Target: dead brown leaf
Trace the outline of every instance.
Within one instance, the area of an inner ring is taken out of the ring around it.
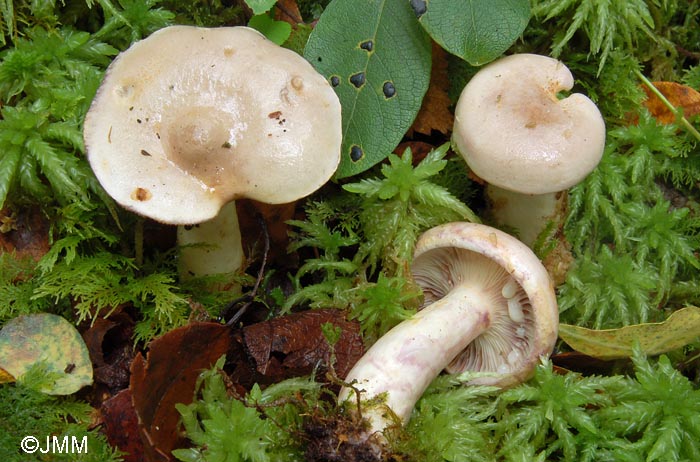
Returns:
[[[448,93],[449,86],[447,54],[440,46],[433,42],[432,47],[432,67],[429,87],[425,96],[418,114],[408,133],[411,137],[414,131],[426,135],[430,135],[433,130],[446,135],[451,132],[454,120],[453,115],[450,109],[451,102]]]
[[[96,318],[82,335],[88,349],[93,364],[93,375],[95,383],[106,386],[109,391],[113,393],[128,387],[130,378],[130,366],[134,356],[132,340],[134,323],[132,319],[124,313],[120,312],[112,315],[109,319],[101,318]]]
[[[124,453],[123,458],[124,462],[140,462],[144,461],[144,449],[139,434],[137,417],[133,407],[131,391],[128,389],[124,389],[113,397],[103,402],[101,409],[103,430],[110,444]]]
[[[700,113],[700,93],[692,88],[675,82],[657,81],[652,84],[664,95],[673,106],[682,110],[685,117],[691,117]],[[676,117],[656,95],[647,87],[643,85],[643,89],[647,95],[647,99],[642,103],[658,121],[664,124],[669,124],[676,121]]]
[[[135,411],[138,418],[141,437],[146,455],[145,461],[172,461],[170,454],[173,449],[185,446],[186,441],[178,431],[179,414],[175,408],[175,404],[180,403],[188,404],[192,402],[197,378],[202,371],[211,367],[219,357],[228,352],[231,343],[230,328],[219,323],[194,323],[171,331],[150,343],[147,357],[137,354],[132,364],[130,385]]]
[[[274,15],[276,20],[287,22],[294,27],[299,23],[303,22],[302,16],[298,6],[296,0],[277,0],[274,10]]]
[[[427,155],[430,152],[435,149],[435,146],[426,142],[420,141],[407,141],[400,143],[395,149],[393,153],[399,155],[397,156],[402,156],[404,152],[407,148],[411,149],[412,158],[414,166],[421,162]]]
[[[336,361],[334,367],[337,375],[343,377],[364,352],[358,324],[346,320],[342,311],[329,309],[310,311],[283,316],[235,330],[231,327],[216,323],[193,323],[169,332],[150,343],[147,357],[137,354],[131,366],[130,390],[138,423],[146,461],[171,461],[171,450],[187,446],[187,442],[178,430],[179,414],[175,408],[176,403],[192,403],[197,378],[202,371],[211,367],[222,354],[227,354],[226,370],[234,369],[230,374],[232,385],[242,394],[255,383],[265,385],[295,376],[308,375],[317,370],[321,379],[330,359],[330,349],[322,333],[321,325],[328,322],[343,329],[335,348]]]
[[[330,348],[322,333],[322,324],[329,323],[341,328],[342,333],[334,349],[336,360],[334,367],[335,373],[343,378],[363,353],[363,346],[358,323],[346,320],[344,311],[330,309],[306,311],[276,318],[243,328],[239,340],[257,373],[263,376],[257,378],[256,382],[269,383],[277,382],[291,377],[308,375],[320,366],[319,378],[327,368],[330,356]]]

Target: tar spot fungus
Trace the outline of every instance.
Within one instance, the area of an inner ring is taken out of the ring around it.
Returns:
[[[360,43],[360,48],[368,52],[372,52],[373,48],[373,41],[369,40]]]
[[[141,155],[149,157],[151,157],[151,154],[147,151],[145,149],[141,149],[140,151]]]
[[[353,162],[357,162],[363,158],[364,157],[364,153],[361,147],[357,145],[353,145],[350,150],[350,158]]]
[[[426,13],[427,9],[427,2],[424,0],[410,0],[410,4],[417,18],[419,18],[424,14]]]
[[[337,87],[340,83],[340,79],[338,76],[334,75],[335,76],[331,76],[330,81],[332,87]]]
[[[364,85],[365,81],[365,74],[364,72],[360,72],[350,76],[350,81],[355,87],[359,89],[360,88]]]
[[[394,85],[391,81],[386,81],[383,86],[382,90],[384,95],[387,99],[391,98],[396,95],[396,90]]]

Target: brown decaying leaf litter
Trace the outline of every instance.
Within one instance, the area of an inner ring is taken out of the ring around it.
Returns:
[[[330,360],[330,348],[322,333],[321,325],[329,322],[343,331],[334,348],[335,359],[334,372],[342,378],[362,354],[363,349],[358,324],[346,320],[343,312],[336,310],[316,310],[279,317],[238,329],[211,322],[195,322],[169,332],[150,343],[147,355],[137,353],[132,363],[129,387],[103,403],[101,410],[104,427],[110,441],[125,451],[133,453],[125,461],[148,460],[152,461],[171,460],[170,451],[187,446],[187,441],[179,430],[179,414],[175,408],[176,403],[192,403],[196,379],[202,371],[211,367],[218,358],[225,354],[227,358],[226,371],[231,384],[242,395],[256,383],[262,386],[288,378],[316,373],[318,380],[322,380]],[[138,435],[138,442],[122,435]]]

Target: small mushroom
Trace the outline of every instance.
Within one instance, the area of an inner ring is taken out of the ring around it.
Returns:
[[[328,82],[302,57],[275,44],[253,29],[242,27],[203,28],[188,26],[172,26],[160,30],[121,53],[110,66],[85,119],[84,138],[89,162],[102,186],[121,205],[137,213],[165,223],[181,225],[201,224],[196,233],[215,235],[220,224],[207,222],[217,216],[223,205],[238,198],[248,198],[271,204],[288,203],[310,194],[330,179],[340,161],[341,113],[339,100]],[[235,207],[227,207],[227,213],[235,215]],[[230,216],[224,222],[231,223],[236,219]],[[214,232],[202,228],[215,227]]]
[[[571,90],[574,83],[573,76],[564,64],[553,58],[531,54],[515,54],[498,60],[484,67],[470,80],[460,96],[455,111],[455,121],[452,140],[456,149],[465,159],[471,170],[488,183],[487,192],[494,207],[494,214],[498,222],[518,229],[520,239],[531,246],[550,218],[555,219],[567,194],[561,193],[583,180],[598,164],[602,156],[605,143],[605,124],[597,106],[586,96],[576,93],[560,98],[559,92]]]
[[[400,323],[379,339],[354,366],[344,381],[355,384],[341,389],[339,401],[356,402],[355,390],[360,390],[363,401],[360,413],[370,421],[370,433],[381,432],[393,423],[395,415],[403,424],[407,421],[416,402],[430,383],[443,369],[450,373],[470,371],[483,373],[469,383],[508,387],[529,379],[541,357],[550,355],[557,337],[558,309],[553,286],[546,270],[531,250],[515,238],[499,230],[480,224],[458,222],[438,226],[424,233],[417,243],[411,270],[416,283],[423,289],[424,307],[410,319]],[[379,405],[367,401],[381,397]]]

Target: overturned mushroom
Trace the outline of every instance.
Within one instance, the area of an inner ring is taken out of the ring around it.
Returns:
[[[121,53],[109,67],[85,120],[84,136],[88,160],[102,186],[121,205],[137,213],[165,223],[183,225],[203,223],[216,217],[223,205],[238,198],[249,198],[272,204],[291,202],[315,191],[332,176],[340,160],[341,125],[339,101],[328,82],[302,57],[271,42],[255,30],[243,27],[229,27],[210,29],[187,26],[172,26],[160,30]],[[235,207],[229,207],[227,213],[235,215]]]
[[[339,400],[354,402],[357,389],[363,402],[360,413],[370,421],[370,433],[382,431],[391,424],[395,415],[402,423],[407,421],[416,402],[430,383],[443,369],[451,373],[470,371],[486,373],[474,379],[471,383],[501,386],[512,386],[529,378],[542,356],[550,355],[557,337],[558,323],[558,309],[552,283],[544,267],[528,247],[510,235],[484,225],[469,223],[450,223],[428,230],[418,241],[412,266],[414,279],[424,292],[425,300],[423,309],[410,319],[399,324],[378,340],[365,354],[346,377],[346,382],[355,382],[354,386],[342,388]],[[381,397],[379,405],[366,401]]]
[[[577,184],[596,167],[602,157],[605,141],[605,125],[599,110],[591,100],[582,94],[576,93],[560,99],[558,93],[573,88],[574,79],[567,67],[556,59],[532,54],[516,54],[498,60],[484,67],[470,80],[460,96],[455,112],[453,143],[474,173],[489,183],[487,191],[493,205],[493,211],[497,221],[518,229],[521,240],[531,246],[549,219],[555,218],[565,197],[563,191]]]

